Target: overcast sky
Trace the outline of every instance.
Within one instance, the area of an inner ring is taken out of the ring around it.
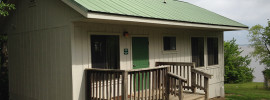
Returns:
[[[267,19],[270,19],[270,0],[181,0],[187,2],[188,2],[201,7],[209,10],[221,15],[229,18],[233,20],[237,21],[250,27],[251,27],[258,24],[265,26],[267,25]],[[248,31],[234,31],[230,32],[226,32],[224,33],[225,37],[223,38],[226,40],[231,40],[233,37],[237,39],[236,43],[239,44],[249,44],[248,39],[247,34],[248,36]]]

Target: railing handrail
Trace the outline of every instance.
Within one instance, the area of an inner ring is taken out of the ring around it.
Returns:
[[[167,73],[167,74],[172,77],[180,80],[183,82],[187,82],[187,79],[185,79],[182,77],[176,75],[170,72]]]
[[[195,67],[195,63],[193,62],[156,62],[156,66],[163,65],[173,65],[186,66],[191,66]]]
[[[154,70],[167,68],[170,66],[163,65],[165,66],[155,67],[148,68],[134,69],[125,70],[117,69],[105,69],[91,68],[84,69],[86,70],[89,71],[87,70],[92,71],[100,71],[109,72],[107,71],[116,72],[132,72],[145,71]]]
[[[211,79],[213,75],[210,74],[200,70],[194,68],[194,69],[191,70],[191,72],[197,73],[203,75],[203,76],[208,78]]]

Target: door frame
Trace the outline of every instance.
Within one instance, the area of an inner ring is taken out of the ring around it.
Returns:
[[[131,68],[129,69],[133,69],[133,50],[132,52],[133,48],[133,44],[132,46],[133,42],[132,44],[132,38],[135,37],[147,37],[148,38],[148,42],[149,44],[149,36],[147,35],[131,35],[130,38],[130,45],[131,51],[130,49],[130,54],[131,66],[130,64]],[[148,58],[149,65],[149,69],[150,67],[150,53],[149,49],[150,51],[149,46],[148,44],[148,55],[149,59]]]
[[[120,45],[122,41],[121,40],[121,34],[120,33],[116,33],[102,32],[86,32],[88,33],[87,36],[87,44],[88,48],[87,46],[88,52],[88,56],[89,60],[88,58],[88,64],[89,68],[92,68],[92,61],[91,46],[91,35],[112,35],[119,36],[119,64],[120,64],[119,68],[121,69],[121,57],[120,52],[121,54],[120,49],[123,47]]]

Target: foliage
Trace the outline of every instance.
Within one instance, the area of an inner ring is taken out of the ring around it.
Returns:
[[[0,0],[0,16],[8,16],[9,14],[10,9],[11,10],[15,10],[15,5],[10,3],[5,3],[4,1]]]
[[[9,89],[8,76],[8,58],[7,43],[7,35],[0,35],[0,62],[1,60],[0,65],[0,96],[1,100],[3,99],[4,100],[8,100],[9,96],[9,91],[8,93]]]
[[[234,83],[251,82],[253,80],[254,76],[252,75],[253,69],[248,67],[251,61],[250,56],[247,55],[243,57],[243,56],[240,55],[243,50],[241,52],[239,47],[235,42],[236,40],[234,39],[229,41],[228,41],[224,43],[224,50],[225,68],[225,83]]]
[[[249,82],[251,83],[232,84],[225,84],[225,90],[226,96],[226,100],[270,100],[270,91],[264,88],[263,83],[253,82]]]
[[[268,79],[270,79],[270,69],[265,69],[263,72],[264,76]]]
[[[263,64],[264,64],[269,67],[270,67],[270,22],[268,22],[269,24],[268,26],[264,27],[260,25],[256,25],[251,28],[250,28],[249,32],[250,42],[251,42],[250,46],[254,48],[254,51],[250,54],[253,56],[258,58],[256,59],[260,59],[260,63]]]

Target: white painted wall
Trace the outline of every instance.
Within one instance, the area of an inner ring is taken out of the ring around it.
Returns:
[[[205,37],[209,36],[214,37],[219,37],[219,65],[214,66],[210,66],[199,68],[200,70],[204,70],[209,73],[214,75],[210,82],[210,97],[220,96],[221,94],[220,88],[223,86],[224,79],[224,75],[223,46],[223,32],[219,31],[213,31],[190,29],[183,29],[159,27],[154,27],[144,26],[143,24],[139,25],[112,24],[105,22],[101,23],[93,22],[79,22],[75,23],[74,32],[72,39],[72,68],[73,88],[73,92],[74,100],[85,100],[85,76],[84,69],[91,68],[90,34],[100,34],[104,35],[108,34],[115,35],[120,35],[120,65],[121,69],[132,69],[132,59],[131,38],[137,36],[145,36],[149,37],[149,53],[150,67],[154,67],[155,63],[159,61],[166,62],[191,62],[191,42],[190,38],[194,36],[200,36]],[[169,52],[163,51],[163,47],[162,43],[163,36],[176,36],[177,40],[177,52]],[[123,52],[124,48],[129,48],[129,54],[125,56]],[[128,31],[130,37],[123,37],[122,34],[124,31]],[[204,56],[207,57],[207,55]]]
[[[14,14],[11,18],[9,22],[7,30],[8,34],[9,66],[9,70],[10,100],[72,100],[72,96],[71,53],[71,41],[72,25],[71,21],[74,19],[81,18],[83,17],[75,11],[59,0],[36,0],[36,6],[30,7],[30,0],[18,0],[16,6],[16,10]]]

